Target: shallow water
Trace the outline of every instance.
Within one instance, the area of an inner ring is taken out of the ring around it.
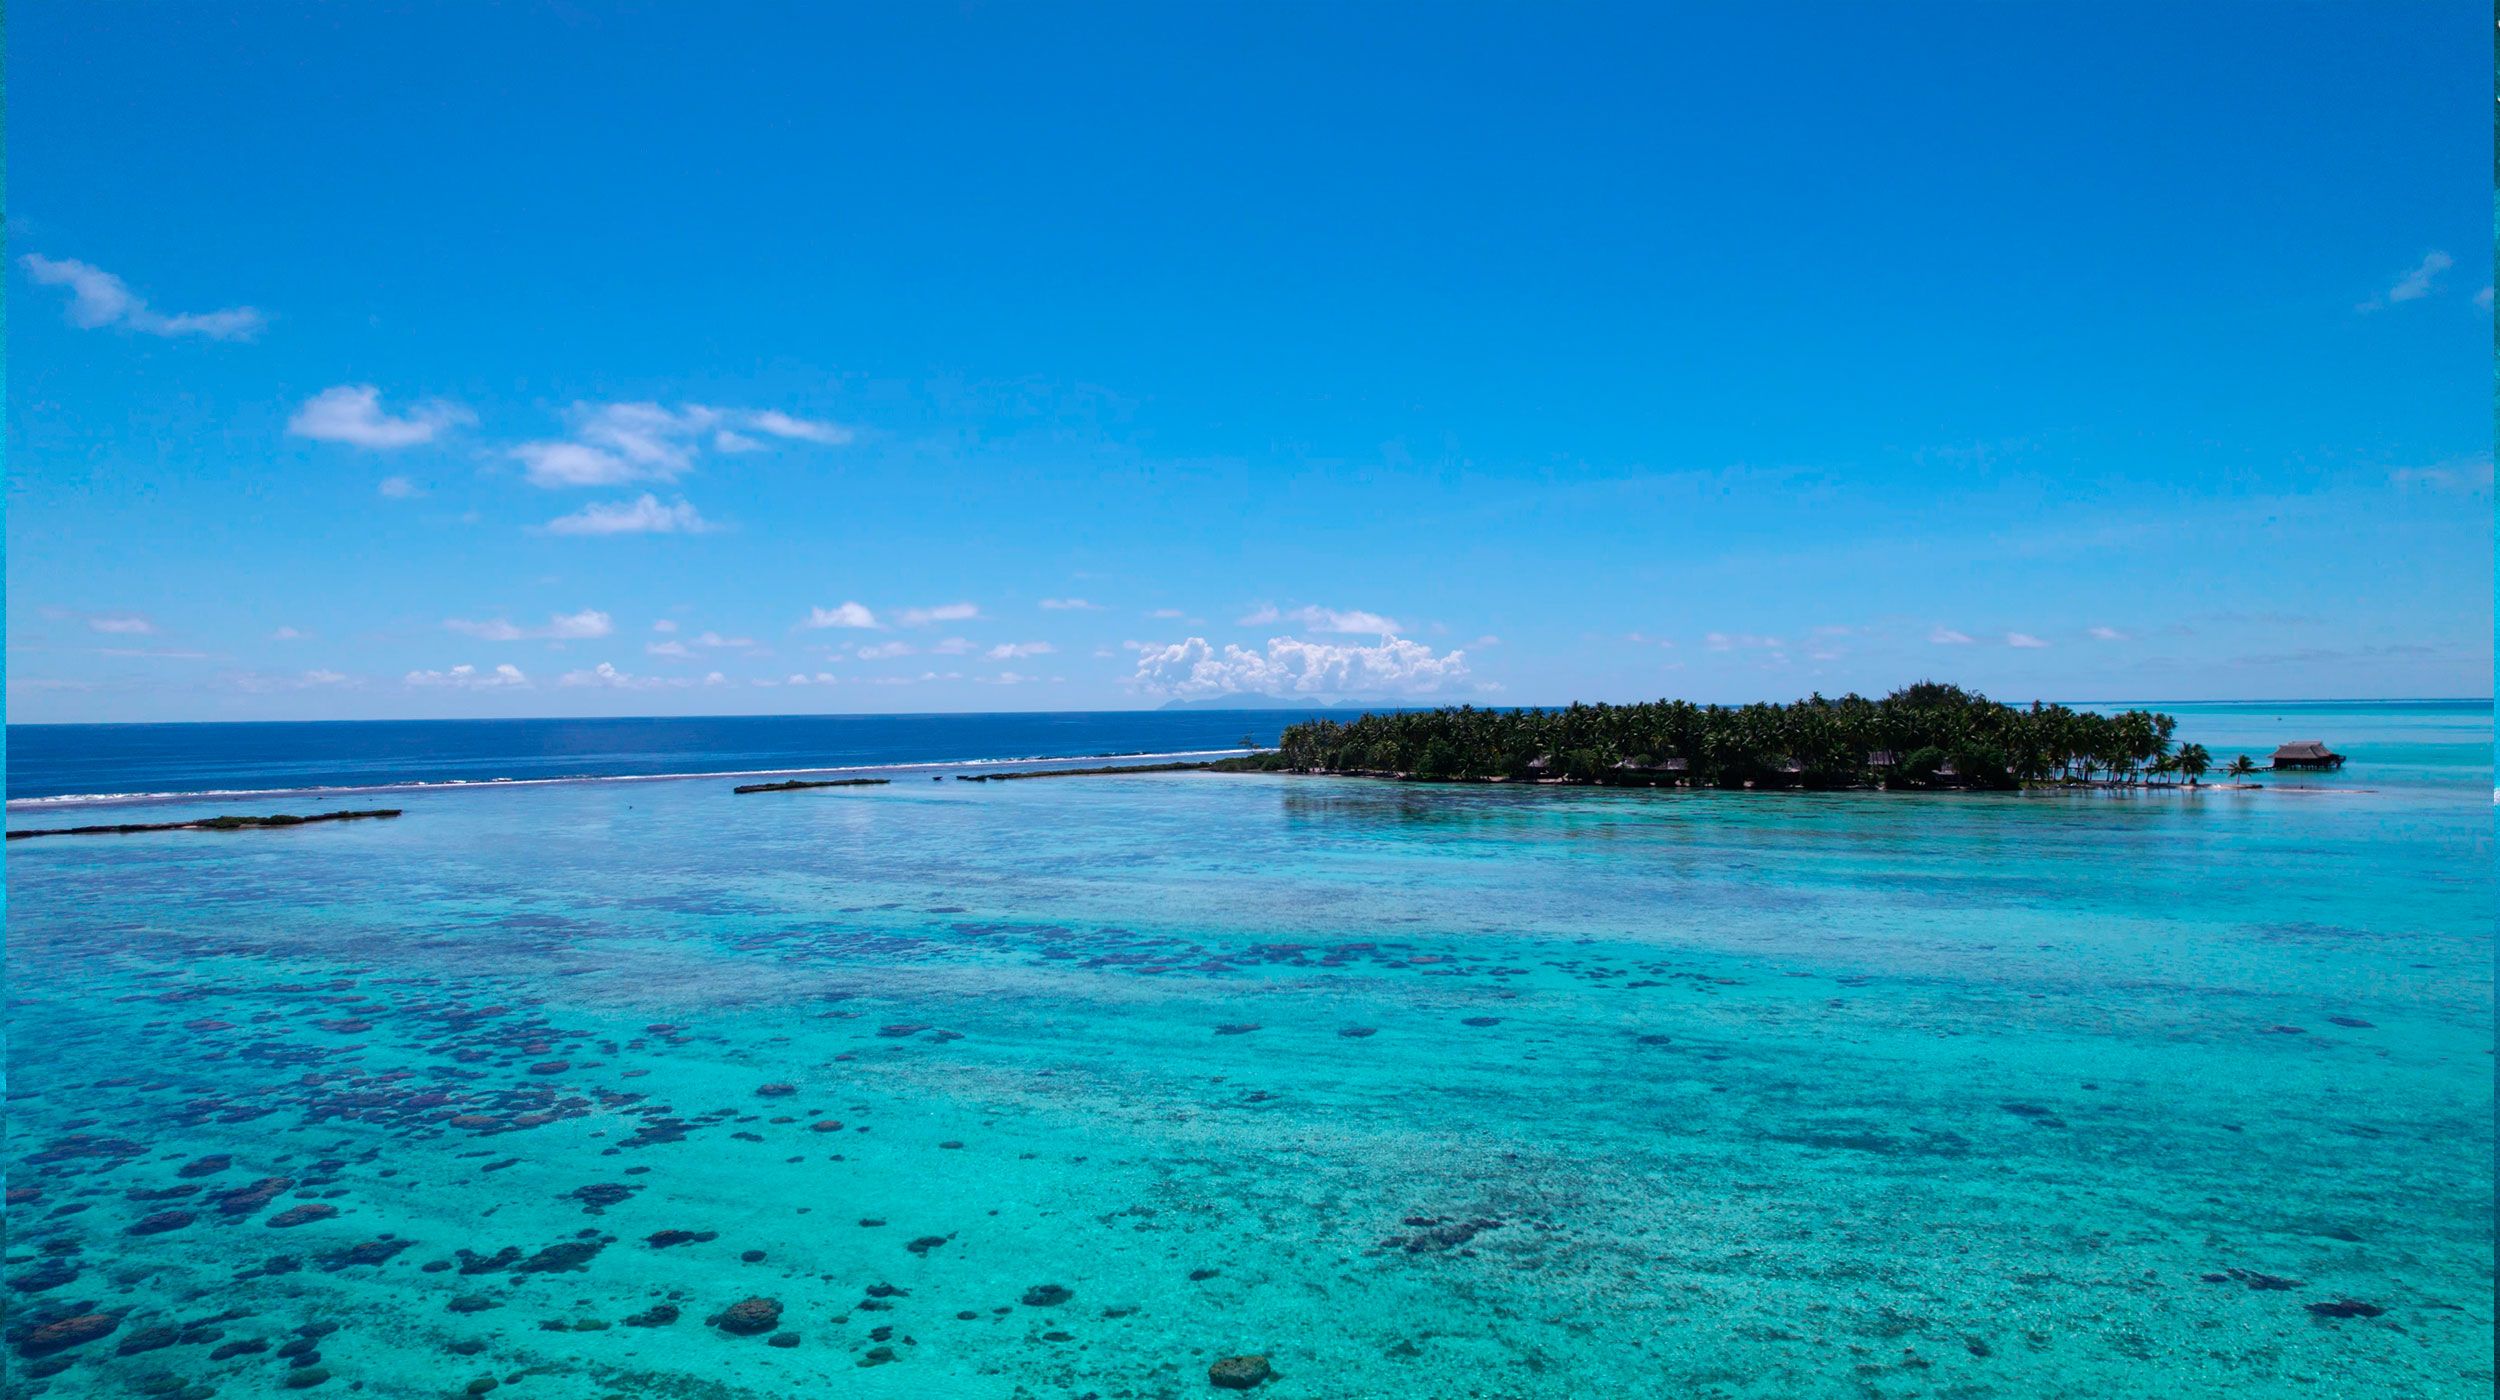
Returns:
[[[980,785],[946,781],[733,797],[719,780],[415,793],[395,823],[13,843],[10,852],[10,1384],[23,1395],[274,1394],[319,1368],[322,1390],[439,1397],[493,1376],[519,1396],[1198,1396],[1217,1357],[1265,1353],[1273,1396],[2488,1395],[2492,1379],[2492,724],[2487,707],[2307,712],[2180,706],[2183,734],[2225,753],[2323,734],[2355,758],[2345,773],[2201,795],[1942,797],[1527,790],[1193,774]],[[116,1312],[112,1332],[39,1360],[18,1354],[53,1317]],[[750,1295],[782,1305],[767,1335],[735,1336],[705,1321]]]

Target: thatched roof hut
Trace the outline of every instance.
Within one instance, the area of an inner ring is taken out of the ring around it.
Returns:
[[[2272,756],[2272,767],[2276,769],[2338,769],[2345,763],[2345,756],[2332,751],[2321,741],[2294,741],[2280,746]]]

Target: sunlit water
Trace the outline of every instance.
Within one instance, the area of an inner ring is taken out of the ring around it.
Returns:
[[[414,793],[399,821],[266,832],[13,842],[9,856],[8,1305],[15,1394],[455,1396],[491,1378],[522,1400],[601,1396],[1200,1397],[1216,1358],[1264,1353],[1272,1396],[2483,1396],[2492,1386],[2492,725],[2487,707],[2285,711],[2181,706],[2182,735],[2227,753],[2322,736],[2354,756],[2345,773],[2201,795],[1932,797],[1420,788],[1362,781],[1192,774],[732,795],[719,779]],[[748,1297],[781,1307],[754,1336],[707,1322]],[[227,808],[150,806],[143,821]]]

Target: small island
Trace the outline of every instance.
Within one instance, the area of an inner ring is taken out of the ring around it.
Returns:
[[[68,828],[16,829],[7,831],[6,839],[13,840],[52,836],[123,835],[169,831],[228,831],[285,828],[318,823],[398,818],[403,809],[371,809],[309,814],[276,814],[264,816],[220,816],[190,821],[140,824],[94,825]]]
[[[740,785],[733,788],[733,794],[792,791],[808,789],[884,785],[892,780],[884,778],[844,778],[827,780],[788,780],[777,782]]]
[[[2012,790],[2042,786],[2118,787],[2201,781],[2213,760],[2202,744],[2173,745],[2174,718],[2140,709],[2102,715],[2053,704],[2008,705],[1952,684],[1923,681],[1880,698],[1813,696],[1785,705],[1703,706],[1681,701],[1509,710],[1466,706],[1303,721],[1285,729],[1277,749],[1215,763],[1215,769],[1374,776],[1426,782],[1528,782],[1645,787]],[[2244,754],[2224,770],[2236,779],[2255,769]]]

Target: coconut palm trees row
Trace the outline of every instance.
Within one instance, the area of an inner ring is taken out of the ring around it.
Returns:
[[[1634,785],[1853,787],[1952,786],[1999,788],[2054,782],[2143,782],[2201,778],[2212,762],[2202,745],[2173,746],[2173,718],[2143,710],[2100,715],[2057,705],[2010,706],[1952,685],[1923,681],[1880,698],[1813,696],[1787,705],[1701,706],[1675,700],[1628,705],[1582,704],[1547,710],[1456,708],[1366,714],[1352,721],[1315,720],[1293,725],[1261,765],[1302,771],[1392,773],[1429,780],[1540,779]]]

